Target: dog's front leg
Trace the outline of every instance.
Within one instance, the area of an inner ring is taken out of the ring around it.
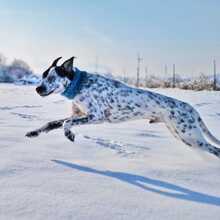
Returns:
[[[74,142],[75,138],[75,134],[70,130],[72,126],[79,125],[95,123],[96,123],[100,120],[94,119],[94,117],[90,115],[89,116],[81,117],[77,118],[73,117],[71,119],[67,119],[63,124],[64,131],[64,135],[71,141]]]
[[[47,133],[52,130],[57,129],[62,127],[64,122],[68,119],[66,118],[67,119],[63,119],[49,122],[45,125],[40,128],[33,131],[27,133],[26,136],[29,137],[37,137],[40,133],[44,132]]]

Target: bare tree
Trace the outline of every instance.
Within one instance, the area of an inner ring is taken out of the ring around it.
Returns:
[[[6,65],[6,57],[2,54],[0,52],[0,65],[1,67]]]

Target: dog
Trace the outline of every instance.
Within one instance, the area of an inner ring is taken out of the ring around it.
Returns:
[[[26,137],[35,137],[44,132],[46,133],[52,130],[63,127],[64,134],[70,141],[74,142],[75,136],[70,127],[77,125],[92,124],[105,122],[116,123],[134,119],[149,119],[151,123],[163,122],[175,137],[191,147],[195,147],[211,153],[220,158],[220,148],[214,146],[207,141],[207,138],[220,147],[220,141],[213,136],[208,129],[197,111],[189,104],[176,99],[153,92],[137,88],[131,87],[117,80],[107,78],[101,75],[95,74],[91,74],[73,67],[74,56],[67,60],[61,65],[57,65],[58,61],[63,57],[59,57],[53,61],[52,65],[43,73],[41,83],[36,89],[37,93],[43,97],[47,96],[53,93],[59,93],[72,101],[73,113],[71,117],[55,121],[50,122],[38,129],[27,133]]]

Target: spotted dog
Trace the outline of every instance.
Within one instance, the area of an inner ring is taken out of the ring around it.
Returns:
[[[43,74],[41,85],[36,88],[37,93],[41,96],[47,96],[53,93],[59,93],[67,98],[72,100],[73,113],[71,117],[55,121],[50,122],[38,129],[27,133],[26,136],[31,137],[38,136],[40,133],[63,127],[64,134],[69,140],[73,142],[75,137],[74,133],[71,131],[71,127],[76,125],[100,123],[105,122],[115,123],[135,119],[149,119],[151,123],[163,122],[175,137],[191,147],[196,147],[209,152],[220,157],[220,149],[210,144],[206,139],[207,138],[220,147],[220,141],[215,138],[209,131],[199,114],[192,106],[179,100],[149,91],[131,87],[116,80],[107,78],[97,74],[91,74],[73,67],[74,56],[67,60],[60,66],[56,65],[61,58],[59,56]]]

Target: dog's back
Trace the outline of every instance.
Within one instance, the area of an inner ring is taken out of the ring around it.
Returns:
[[[78,104],[83,105],[87,112],[93,112],[100,117],[111,122],[117,122],[133,119],[150,117],[152,114],[156,114],[157,110],[155,100],[151,99],[150,96],[152,93],[148,91],[131,87],[119,81],[112,79],[96,74],[91,74],[87,73],[83,81],[82,82],[81,89],[75,99]]]

